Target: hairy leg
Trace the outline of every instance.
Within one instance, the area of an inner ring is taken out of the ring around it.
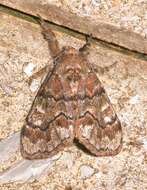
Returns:
[[[44,37],[45,40],[47,40],[49,49],[52,57],[53,59],[59,54],[61,50],[60,51],[59,45],[54,33],[52,31],[47,25],[43,19],[42,20],[41,16],[37,15],[39,16],[39,20],[38,20],[40,24],[42,29],[42,33]]]

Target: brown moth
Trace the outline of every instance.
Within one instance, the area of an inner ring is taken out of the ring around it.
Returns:
[[[36,96],[21,132],[21,138],[20,143],[22,156],[27,159],[41,159],[51,157],[61,151],[67,146],[72,145],[74,139],[76,139],[88,149],[93,155],[100,156],[109,156],[116,155],[121,150],[122,144],[122,130],[120,122],[101,83],[98,78],[91,65],[86,58],[83,52],[84,48],[80,48],[81,51],[75,49],[71,47],[66,47],[61,51],[59,48],[58,43],[53,32],[48,28],[42,19],[41,20],[42,32],[45,38],[48,42],[49,49],[54,61],[54,67],[51,73],[49,73],[40,88]]]

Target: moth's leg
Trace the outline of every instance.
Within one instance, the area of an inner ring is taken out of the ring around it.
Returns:
[[[89,62],[89,64],[91,68],[91,70],[95,72],[95,71],[98,72],[102,73],[107,72],[111,69],[116,66],[117,62],[115,62],[108,66],[105,66],[103,67],[93,63]],[[89,36],[86,36],[86,42],[79,50],[80,54],[81,52],[83,56],[87,58],[87,57],[89,53],[89,48],[91,45],[92,39],[93,37],[91,33]]]
[[[44,39],[48,41],[48,46],[50,50],[50,53],[53,59],[59,54],[61,50],[60,51],[59,45],[54,33],[52,31],[47,25],[43,19],[38,15],[39,16],[39,20],[38,20],[40,24],[42,29],[42,33],[44,37]]]
[[[91,36],[86,36],[86,42],[79,50],[80,52],[85,54],[86,53],[87,54],[89,46],[90,48],[92,38],[92,34],[89,35]]]
[[[92,34],[89,34],[91,35],[84,37],[86,38],[86,42],[79,50],[79,52],[82,56],[83,57],[87,59],[88,61],[89,49],[90,45],[91,47],[92,38]],[[97,65],[91,62],[87,62],[89,68],[90,66],[91,70],[95,72],[96,70],[97,72],[97,68],[98,66]]]

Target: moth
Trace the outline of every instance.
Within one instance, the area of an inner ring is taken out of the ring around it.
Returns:
[[[120,122],[100,81],[95,73],[91,63],[87,59],[84,52],[86,45],[78,50],[72,47],[64,47],[61,51],[60,49],[54,33],[49,29],[44,21],[40,17],[40,22],[43,36],[47,40],[51,55],[54,61],[54,66],[51,72],[48,73],[37,94],[34,100],[21,131],[20,148],[22,156],[27,159],[44,159],[52,156],[63,150],[64,148],[73,144],[74,139],[77,139],[91,153],[96,156],[112,156],[117,154],[120,152],[122,145],[122,130]]]

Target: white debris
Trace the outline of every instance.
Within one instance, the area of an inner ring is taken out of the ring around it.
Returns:
[[[99,179],[102,177],[102,172],[99,172],[95,174],[96,178]]]
[[[33,92],[36,92],[40,85],[40,81],[38,80],[36,80],[34,79],[31,84],[30,86],[30,90]]]
[[[143,141],[143,146],[146,151],[147,151],[147,138],[144,138]]]
[[[74,159],[73,154],[72,153],[64,152],[61,158],[59,159],[62,161],[64,162],[62,163],[66,166],[65,167],[69,168],[68,169],[72,167]]]
[[[94,172],[94,169],[91,167],[87,165],[82,165],[80,168],[81,178],[88,178],[92,176]]]
[[[100,6],[101,2],[101,0],[93,0],[91,1],[92,5],[96,6]]]
[[[147,20],[147,11],[144,15],[144,19]]]
[[[19,149],[20,137],[20,132],[18,132],[5,139],[1,141],[0,142],[0,161],[1,163],[11,158],[13,158],[13,155],[14,157],[16,151]]]
[[[140,98],[139,95],[135,95],[135,96],[131,98],[129,102],[131,103],[129,104],[135,104],[139,103]]]
[[[4,171],[5,172],[0,173],[0,183],[4,183],[15,182],[23,183],[27,181],[27,182],[31,182],[35,180],[38,180],[45,175],[47,175],[47,173],[50,167],[52,166],[53,162],[59,158],[60,154],[59,154],[54,157],[48,159],[40,160],[22,160],[16,163],[13,167],[8,170]]]
[[[32,74],[32,72],[35,67],[35,65],[31,63],[29,63],[25,68],[24,66],[24,71],[27,75],[29,78]]]
[[[143,31],[146,36],[147,34],[147,29],[146,27]]]

